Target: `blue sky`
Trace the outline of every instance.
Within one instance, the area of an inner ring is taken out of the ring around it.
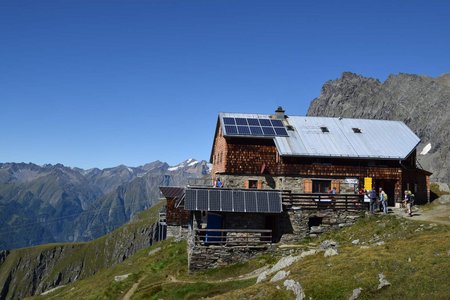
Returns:
[[[435,77],[450,71],[450,1],[201,1],[87,1],[3,0],[0,4],[0,162],[62,163],[69,166],[106,168],[122,164],[137,166],[155,160],[165,161],[172,165],[188,158],[208,159],[218,112],[271,113],[281,104],[290,115],[305,115],[311,101],[320,94],[321,87],[328,80],[336,79],[346,70],[385,81],[389,74],[412,73]]]

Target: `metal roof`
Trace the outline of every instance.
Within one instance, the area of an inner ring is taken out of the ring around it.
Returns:
[[[288,137],[273,137],[279,155],[284,156],[334,157],[351,158],[388,159],[404,159],[413,151],[421,140],[401,121],[378,120],[322,117],[290,116],[284,120],[284,124],[292,126],[293,130],[287,130]],[[270,115],[231,113],[222,113],[218,116],[223,127],[223,117],[265,118],[270,118]],[[323,132],[321,127],[326,128],[328,132]],[[358,134],[353,129],[361,131]]]

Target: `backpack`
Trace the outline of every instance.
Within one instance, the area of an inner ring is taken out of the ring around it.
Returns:
[[[387,201],[388,200],[388,196],[387,193],[384,193],[384,201]]]

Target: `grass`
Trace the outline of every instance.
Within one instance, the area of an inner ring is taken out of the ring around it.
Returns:
[[[14,272],[14,277],[20,279],[13,283],[12,289],[19,290],[25,290],[30,288],[29,283],[32,279],[30,276],[35,276],[29,270],[37,269],[40,263],[40,257],[47,259],[46,264],[51,265],[44,274],[40,284],[45,284],[49,282],[54,282],[62,273],[65,278],[73,275],[69,270],[82,270],[77,278],[84,278],[89,277],[101,270],[112,266],[116,264],[118,258],[117,247],[120,243],[126,246],[130,243],[129,237],[139,232],[143,228],[155,223],[158,217],[158,211],[164,204],[163,200],[150,209],[139,214],[129,223],[119,228],[107,235],[89,242],[49,244],[26,248],[12,250],[10,254],[0,268],[0,282],[4,282],[11,272]],[[17,265],[22,265],[15,270]]]
[[[448,282],[450,275],[450,228],[446,226],[414,221],[390,215],[380,216],[363,218],[353,226],[325,234],[316,239],[306,240],[299,244],[300,248],[308,248],[310,242],[317,244],[327,239],[334,239],[338,244],[339,255],[325,258],[323,252],[304,258],[286,269],[290,271],[289,278],[299,282],[302,286],[307,298],[318,299],[348,299],[354,289],[360,287],[363,291],[358,299],[449,299],[450,289]],[[214,270],[199,273],[189,274],[187,268],[186,243],[167,240],[140,251],[126,261],[111,268],[102,270],[90,278],[78,281],[46,296],[35,297],[38,299],[121,299],[134,283],[139,283],[132,299],[197,299],[209,297],[217,299],[286,299],[293,298],[293,293],[285,289],[282,281],[272,283],[267,281],[257,284],[255,278],[240,277],[263,266],[276,264],[282,253],[260,255],[249,261]],[[382,272],[391,285],[378,290],[379,276]],[[132,273],[126,280],[119,282],[114,281],[114,276]],[[148,253],[158,247],[162,249],[152,255]],[[359,239],[358,245],[352,242]]]
[[[322,236],[319,241],[326,239],[333,239],[339,243],[339,255],[328,258],[324,258],[322,253],[303,259],[288,269],[292,272],[289,277],[301,283],[307,298],[318,299],[347,299],[355,288],[361,287],[363,291],[359,299],[448,299],[450,292],[448,281],[450,274],[450,261],[449,257],[450,245],[450,232],[448,226],[431,226],[426,223],[408,221],[391,216],[384,216],[380,218],[365,218],[352,227]],[[239,299],[279,298],[279,294],[283,287],[282,282],[274,283],[265,282],[242,290],[222,295],[217,299]],[[378,290],[378,276],[381,272],[392,285]],[[359,245],[351,244],[354,239],[360,239]],[[381,240],[384,244],[376,245]]]

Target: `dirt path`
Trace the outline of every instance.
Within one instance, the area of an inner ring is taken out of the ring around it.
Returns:
[[[241,275],[237,278],[235,277],[227,278],[219,280],[205,280],[205,282],[212,283],[220,283],[232,281],[239,281],[258,277],[260,273],[261,273],[269,268],[266,266],[251,272],[247,274]],[[167,276],[168,282],[158,282],[153,285],[165,285],[173,283],[198,283],[198,280],[182,280],[178,279],[172,275]],[[133,285],[127,292],[123,297],[122,300],[130,300],[133,295],[137,289],[139,285],[145,277],[142,277],[139,281],[133,284]]]
[[[410,220],[423,221],[432,222],[446,225],[450,226],[450,205],[436,205],[429,209],[426,210],[418,206],[413,207],[413,216],[410,218],[404,209],[396,208],[392,208],[392,211],[397,215],[406,218]]]
[[[122,300],[130,300],[131,297],[137,289],[139,285],[144,278],[144,277],[140,279],[139,280],[139,281],[133,284],[133,285],[123,297]]]

